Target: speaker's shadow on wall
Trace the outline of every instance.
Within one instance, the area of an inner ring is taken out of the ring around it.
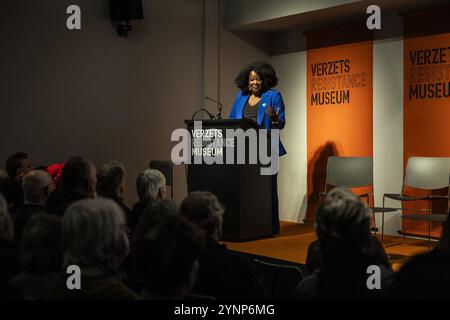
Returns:
[[[313,223],[315,219],[315,212],[320,199],[319,198],[319,193],[324,191],[325,184],[326,180],[326,175],[327,163],[329,156],[338,156],[338,152],[336,146],[334,142],[328,141],[326,144],[316,150],[316,151],[311,159],[308,163],[308,204],[306,216],[304,220],[305,223]]]

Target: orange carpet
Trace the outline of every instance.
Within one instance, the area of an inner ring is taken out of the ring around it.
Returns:
[[[281,221],[281,232],[279,236],[272,238],[265,238],[252,241],[242,242],[225,242],[228,248],[236,251],[274,258],[305,264],[309,244],[316,239],[315,231],[313,226],[308,225]],[[428,241],[394,236],[385,236],[383,244],[388,254],[394,270],[397,270],[411,257],[428,251]]]

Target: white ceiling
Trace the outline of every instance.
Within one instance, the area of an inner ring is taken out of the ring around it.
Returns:
[[[311,5],[314,2],[302,0],[303,5],[297,0],[297,7],[292,7],[292,1],[288,0],[260,0],[256,2],[249,0],[229,0],[225,2],[226,13],[225,21],[228,29],[235,30],[242,30],[270,32],[283,30],[293,28],[305,28],[335,21],[340,21],[366,15],[366,9],[369,5],[374,4],[380,6],[382,14],[387,12],[391,13],[396,12],[402,13],[426,8],[430,8],[445,5],[450,5],[450,0],[382,0],[344,1],[340,0],[332,1],[333,5],[325,6],[323,4],[331,4],[328,0],[314,1],[315,7]],[[251,6],[248,8],[242,4],[252,5],[266,6],[266,8],[260,7],[256,8],[252,11]],[[276,12],[272,6],[277,3],[281,6],[286,5],[286,10],[278,7]],[[241,1],[240,5],[236,5],[237,1]],[[278,16],[284,12],[285,16]],[[289,14],[289,12],[298,12],[294,14]],[[237,12],[237,10],[243,10],[243,12]],[[269,16],[272,11],[273,13],[272,17]]]

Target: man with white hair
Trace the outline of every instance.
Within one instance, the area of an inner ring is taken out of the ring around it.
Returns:
[[[25,175],[22,182],[25,202],[14,219],[14,242],[18,245],[20,245],[22,241],[22,233],[27,223],[32,216],[39,212],[46,212],[46,208],[45,204],[49,195],[52,193],[55,188],[52,177],[44,170],[32,170]]]
[[[63,288],[62,297],[68,299],[103,299],[107,300],[118,299],[122,300],[137,299],[137,295],[124,285],[118,277],[117,271],[129,252],[129,244],[126,230],[124,213],[113,200],[102,198],[86,199],[75,202],[68,207],[63,217],[62,230],[63,265],[64,269],[71,265],[79,266],[81,273],[81,290],[70,290]]]
[[[166,193],[166,181],[165,177],[161,171],[154,169],[147,169],[140,173],[136,181],[136,185],[139,201],[133,207],[133,215],[128,219],[128,223],[130,230],[134,230],[134,229],[137,224],[139,219],[147,207],[152,203],[156,201],[165,199]]]

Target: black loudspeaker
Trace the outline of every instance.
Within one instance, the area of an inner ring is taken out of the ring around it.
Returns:
[[[142,0],[109,0],[110,9],[111,15],[111,21],[125,21],[132,20],[143,19],[143,11]]]

